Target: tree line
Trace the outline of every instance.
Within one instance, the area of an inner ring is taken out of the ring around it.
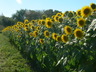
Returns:
[[[45,15],[47,17],[51,17],[51,16],[56,14],[57,13],[62,11],[60,11],[51,9],[47,10],[34,10],[20,9],[22,10],[17,10],[16,13],[13,14],[12,17],[6,17],[2,15],[0,17],[0,26],[4,26],[4,27],[8,26],[13,25],[18,21],[19,21],[23,22],[26,18],[27,19],[30,21],[31,20],[40,19]]]

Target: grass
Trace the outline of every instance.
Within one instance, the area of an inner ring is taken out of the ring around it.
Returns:
[[[20,53],[14,46],[10,44],[9,39],[7,37],[0,33],[0,72],[34,72],[29,68],[31,67],[27,65],[27,60],[24,59]]]

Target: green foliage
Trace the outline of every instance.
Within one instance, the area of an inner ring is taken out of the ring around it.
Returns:
[[[3,16],[0,16],[0,25],[4,26],[5,27],[10,26],[15,24],[15,21],[11,18]]]
[[[61,12],[57,10],[55,10],[53,11],[52,9],[40,11],[41,10],[30,10],[24,9],[26,10],[22,9],[20,10],[19,10],[14,14],[12,15],[12,19],[14,19],[14,20],[23,22],[26,18],[27,19],[30,21],[30,20],[41,19],[42,17],[42,15],[46,15],[47,17],[51,17],[52,15],[56,15],[54,14]]]
[[[33,71],[32,71],[28,65],[26,64],[27,62],[20,54],[20,53],[14,46],[10,44],[9,39],[4,36],[5,35],[0,34],[0,72],[35,72]]]
[[[21,53],[25,58],[29,60],[32,65],[37,72],[41,71],[42,72],[96,72],[96,43],[95,45],[96,39],[96,18],[95,20],[96,11],[93,10],[91,11],[91,8],[87,7],[90,9],[89,11],[90,11],[86,17],[83,17],[84,15],[85,14],[81,15],[76,14],[76,12],[72,11],[67,11],[64,13],[57,13],[55,16],[53,11],[54,10],[47,10],[44,15],[49,16],[48,18],[44,18],[40,20],[34,20],[34,23],[31,22],[33,21],[24,20],[24,22],[19,22],[15,25],[8,27],[1,31],[5,34],[5,35],[9,37],[10,41],[17,46]],[[83,25],[79,22],[76,20],[81,18],[83,18],[85,22],[85,26],[79,26],[80,24]],[[46,31],[50,32],[46,34],[47,35],[51,35],[48,37],[47,38],[44,33]],[[42,24],[42,21],[45,21],[45,24]],[[61,18],[62,18],[62,22],[58,19]],[[81,13],[82,11],[83,13],[84,9],[81,9]],[[54,16],[50,17],[52,13]],[[87,8],[85,6],[85,11],[86,11]],[[65,36],[63,39],[62,35]],[[40,41],[42,38],[42,42]]]

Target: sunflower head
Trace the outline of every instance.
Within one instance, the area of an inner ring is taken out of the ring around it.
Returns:
[[[46,15],[43,15],[42,18],[45,19],[46,19]]]
[[[61,24],[63,22],[63,18],[61,17],[59,17],[58,20]]]
[[[45,20],[43,20],[41,21],[42,25],[45,25]]]
[[[62,13],[62,17],[66,16],[65,15],[65,13]]]
[[[45,32],[44,30],[44,35],[45,37],[49,37],[50,35],[49,31],[47,29]]]
[[[88,17],[90,14],[91,16],[92,10],[89,6],[84,6],[81,10],[81,16],[84,17]]]
[[[32,31],[31,33],[30,31],[29,36],[32,37],[33,35]]]
[[[72,15],[74,15],[72,11],[69,11],[68,13],[68,17],[70,17],[70,18],[74,16]]]
[[[96,4],[95,3],[91,3],[90,6],[93,10],[96,9]]]
[[[59,17],[60,16],[55,15],[54,18],[55,21],[58,21]]]
[[[42,24],[42,20],[38,20],[38,25],[41,25]]]
[[[30,25],[30,29],[33,29],[34,31],[35,28],[33,24],[31,27]]]
[[[44,40],[42,39],[41,39],[38,41],[42,44],[44,44]]]
[[[81,16],[81,10],[80,9],[76,11],[77,16]]]
[[[40,26],[36,26],[36,30],[39,31],[40,30]]]
[[[30,21],[34,24],[35,24],[35,20]]]
[[[61,37],[61,38],[64,43],[68,42],[68,38],[67,35],[63,34]]]
[[[33,36],[36,37],[38,36],[38,32],[37,31],[33,31]]]
[[[62,16],[62,15],[61,11],[60,13],[57,13],[56,16]]]
[[[51,28],[52,26],[52,21],[50,20],[46,20],[46,26],[47,28]]]
[[[77,25],[80,27],[84,27],[86,22],[87,21],[83,18],[79,18],[78,20],[77,18]]]
[[[24,22],[24,24],[27,24],[29,22],[28,19],[25,19]]]
[[[62,42],[61,37],[62,36],[57,36],[56,39],[56,40],[60,42],[61,40]]]
[[[52,37],[55,41],[58,35],[56,33],[52,33]]]
[[[80,29],[75,29],[74,34],[74,36],[80,39],[84,36],[84,32]]]
[[[72,34],[72,27],[68,26],[65,26],[64,29],[65,33],[68,34]]]
[[[26,31],[29,31],[29,28],[28,27],[24,27],[25,32]]]

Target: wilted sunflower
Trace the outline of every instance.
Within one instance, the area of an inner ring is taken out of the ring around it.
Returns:
[[[44,44],[44,40],[42,39],[39,40],[41,44]]]
[[[52,26],[52,21],[50,20],[46,20],[46,26],[47,28],[51,28]]]
[[[36,37],[38,36],[38,32],[37,31],[33,31],[33,36]]]
[[[78,20],[77,18],[77,25],[80,27],[84,27],[84,26],[86,22],[87,21],[83,18],[79,18]]]
[[[58,35],[56,33],[52,33],[52,37],[55,41]]]
[[[61,17],[59,17],[58,20],[61,24],[63,22],[63,18]]]
[[[45,32],[44,30],[44,35],[45,37],[49,37],[50,35],[48,30],[46,30]]]
[[[80,39],[83,37],[84,33],[81,29],[75,29],[74,34],[74,36]]]
[[[81,16],[81,9],[80,9],[76,11],[76,14],[79,16]]]
[[[61,38],[61,36],[57,36],[56,39],[58,41],[62,41]]]
[[[90,6],[93,10],[96,9],[96,4],[95,3],[91,3]]]
[[[81,13],[82,17],[88,17],[90,14],[91,16],[92,10],[89,6],[85,6],[81,9]]]
[[[71,34],[72,32],[72,27],[68,26],[66,26],[65,25],[64,30],[66,34]]]
[[[67,35],[63,34],[61,37],[61,38],[64,43],[68,42],[68,38]]]

